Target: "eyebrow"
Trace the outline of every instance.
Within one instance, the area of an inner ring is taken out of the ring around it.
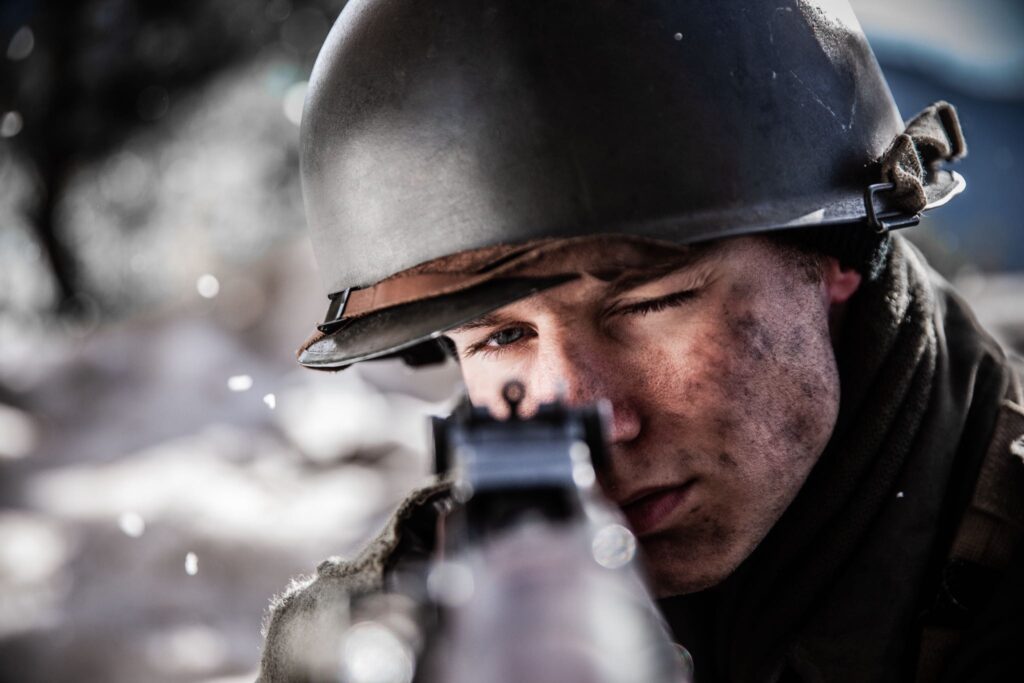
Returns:
[[[494,327],[499,325],[502,321],[502,317],[494,313],[489,313],[478,317],[470,321],[450,329],[446,332],[460,332],[487,327]]]
[[[683,262],[676,261],[645,269],[641,272],[617,276],[610,284],[605,296],[612,297],[617,296],[636,288],[657,281],[694,264],[695,260],[689,259]]]
[[[689,250],[670,261],[653,266],[645,267],[642,271],[634,272],[638,269],[618,268],[611,268],[588,270],[587,274],[610,283],[605,296],[613,297],[666,277],[686,268],[692,267],[704,260],[712,253],[712,249],[697,247]],[[463,332],[483,328],[496,327],[505,322],[505,318],[497,312],[488,313],[448,330],[448,332]]]
[[[666,277],[682,270],[694,267],[707,260],[717,251],[715,247],[718,243],[712,242],[703,244],[689,246],[686,251],[675,255],[671,259],[642,269],[625,267],[614,269],[597,270],[587,271],[587,273],[610,284],[606,295],[610,297],[615,296]]]

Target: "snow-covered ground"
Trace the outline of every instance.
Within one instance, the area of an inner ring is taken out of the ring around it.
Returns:
[[[291,353],[320,315],[318,300],[306,301],[296,277],[280,290],[259,323],[241,336],[224,323],[216,301],[204,300],[82,336],[64,332],[7,348],[0,365],[15,393],[0,403],[0,680],[138,682],[251,680],[258,660],[261,618],[270,597],[327,556],[350,554],[375,531],[404,493],[424,480],[428,472],[426,414],[446,412],[457,385],[453,366],[415,373],[389,362],[332,374],[298,369]],[[307,263],[308,249],[301,245],[274,252],[260,267],[261,286],[283,273],[310,273],[305,284],[318,287]]]
[[[270,597],[329,555],[349,555],[382,524],[396,501],[428,475],[426,413],[445,412],[457,384],[452,366],[414,374],[397,363],[381,363],[330,375],[300,369],[293,352],[323,316],[326,302],[303,226],[297,162],[298,126],[305,77],[295,64],[274,51],[226,72],[187,98],[173,103],[167,117],[129,138],[111,157],[80,168],[60,202],[60,224],[76,254],[87,293],[83,315],[74,321],[55,319],[47,312],[55,296],[44,256],[32,237],[24,209],[33,201],[31,175],[0,139],[0,538],[0,682],[94,681],[108,683],[251,680],[259,656],[261,619]]]

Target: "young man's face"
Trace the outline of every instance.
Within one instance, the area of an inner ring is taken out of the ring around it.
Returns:
[[[807,257],[782,248],[761,237],[728,239],[710,247],[698,248],[669,265],[644,248],[633,245],[585,247],[575,251],[563,267],[583,273],[580,279],[510,305],[452,333],[472,402],[502,412],[501,387],[514,377],[526,383],[528,406],[561,395],[572,404],[607,399],[613,407],[611,461],[598,478],[606,494],[621,507],[639,538],[659,597],[688,592],[714,585],[726,577],[749,555],[792,501],[829,439],[838,413],[839,381],[830,333],[830,314],[856,290],[860,277],[827,259],[821,269],[810,266]]]

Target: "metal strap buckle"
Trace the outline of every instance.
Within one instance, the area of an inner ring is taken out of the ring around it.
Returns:
[[[328,295],[330,302],[325,319],[322,323],[317,326],[319,330],[325,334],[329,334],[339,329],[345,324],[344,314],[351,292],[360,289],[360,287],[351,287],[339,292],[335,292]]]
[[[887,218],[880,217],[875,208],[874,198],[876,194],[895,190],[896,184],[889,182],[870,184],[864,191],[864,203],[867,215],[867,223],[877,234],[884,234],[893,230],[914,226],[920,223],[920,213],[915,213],[911,215],[902,214]]]

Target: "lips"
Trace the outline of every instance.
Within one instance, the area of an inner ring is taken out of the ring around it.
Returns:
[[[639,537],[657,530],[660,524],[670,516],[683,502],[691,491],[696,480],[692,479],[681,485],[664,487],[642,491],[628,499],[626,503],[620,505],[633,530]]]

